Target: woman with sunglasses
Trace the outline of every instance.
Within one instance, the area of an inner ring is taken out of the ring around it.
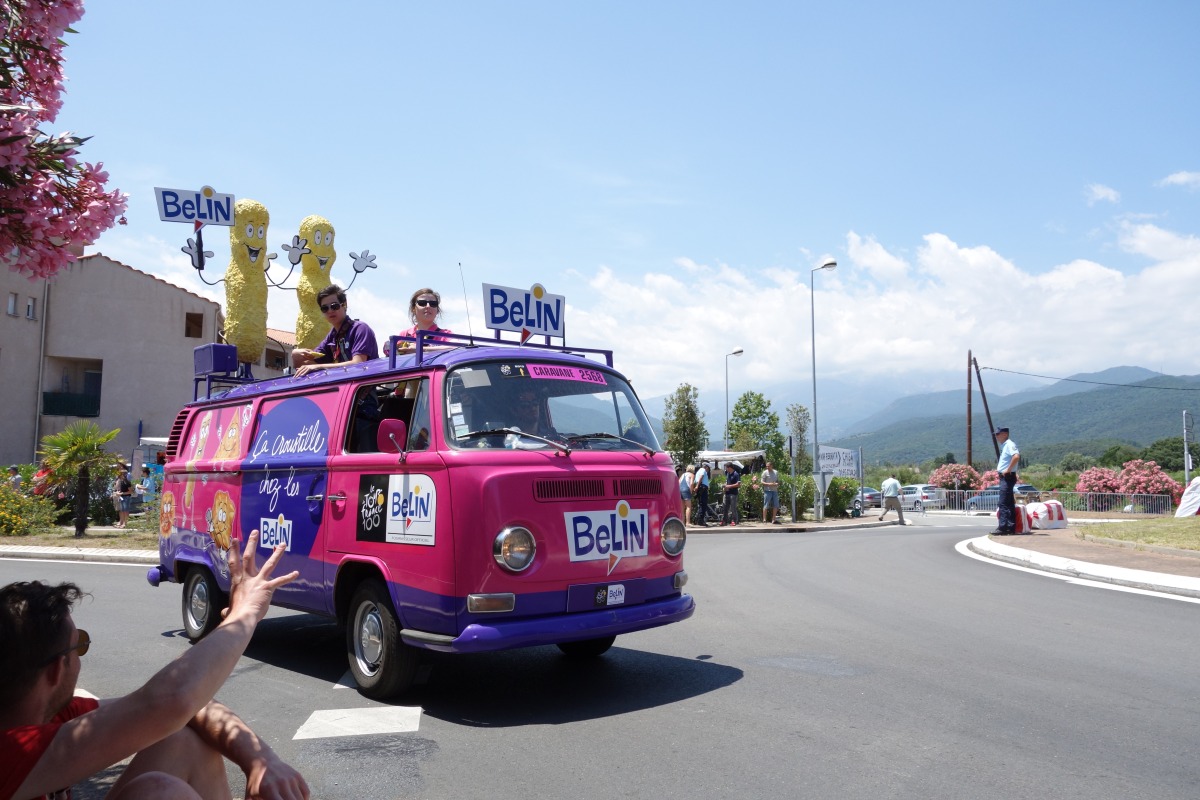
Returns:
[[[430,288],[423,288],[415,291],[410,300],[409,309],[409,316],[414,323],[413,327],[400,332],[399,336],[410,337],[416,337],[418,331],[426,331],[443,334],[448,334],[453,332],[437,326],[436,321],[440,314],[440,294]],[[425,339],[426,343],[436,342],[450,344],[450,340],[444,337],[436,335]],[[409,342],[400,342],[397,348],[401,351],[410,349],[414,346]],[[388,356],[390,343],[384,343],[384,354]]]

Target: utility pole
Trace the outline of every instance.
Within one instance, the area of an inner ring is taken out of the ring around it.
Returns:
[[[980,387],[981,397],[988,423],[989,434],[995,430],[986,398],[986,395],[977,361],[972,358],[972,362],[974,366],[977,380]],[[994,435],[991,436],[997,459],[999,459],[1000,449]]]
[[[972,362],[972,354],[970,350],[968,351],[967,374],[966,407],[966,464],[972,467],[972,376],[971,372]]]

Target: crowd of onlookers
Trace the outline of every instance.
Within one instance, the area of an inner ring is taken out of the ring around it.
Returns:
[[[701,527],[708,527],[711,519],[720,526],[735,525],[741,523],[741,510],[739,506],[739,495],[744,474],[742,465],[738,461],[728,460],[723,463],[720,479],[716,473],[717,462],[704,461],[676,469],[685,520]],[[771,461],[767,461],[761,473],[751,470],[750,484],[763,491],[762,523],[779,524],[779,496],[780,478]],[[720,511],[715,510],[716,503],[710,500],[710,494],[719,487],[721,494]]]

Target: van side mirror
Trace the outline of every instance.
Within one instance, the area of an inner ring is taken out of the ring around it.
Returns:
[[[403,420],[388,418],[380,421],[376,437],[376,442],[379,452],[388,453],[403,453],[406,447],[407,437],[407,426]]]

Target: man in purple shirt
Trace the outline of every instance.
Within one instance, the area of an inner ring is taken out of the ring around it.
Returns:
[[[317,296],[317,302],[325,318],[331,326],[331,330],[315,350],[296,348],[292,353],[294,376],[299,378],[314,371],[365,362],[380,357],[374,331],[364,322],[349,318],[345,291],[335,283],[323,289]],[[356,452],[367,452],[375,450],[376,432],[380,415],[378,401],[373,391],[364,390],[359,391],[353,422],[355,436],[351,445]]]
[[[299,348],[294,349],[291,356],[296,378],[313,371],[353,363],[358,363],[379,358],[379,352],[374,332],[366,323],[349,318],[345,291],[335,284],[324,288],[317,296],[317,302],[325,318],[331,326],[331,330],[315,350]]]

